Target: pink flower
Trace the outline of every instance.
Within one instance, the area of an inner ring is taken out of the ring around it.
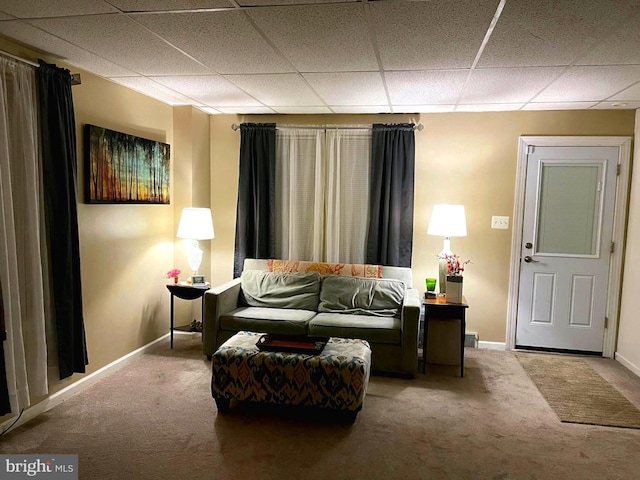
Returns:
[[[167,278],[176,278],[180,275],[181,271],[182,270],[177,269],[173,269],[169,271],[168,271],[165,276]]]

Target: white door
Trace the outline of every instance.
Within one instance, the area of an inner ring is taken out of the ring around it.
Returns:
[[[520,278],[516,324],[516,347],[527,347],[595,353],[602,353],[603,347],[615,199],[618,147],[565,147],[533,147],[527,158],[523,230],[520,260]]]

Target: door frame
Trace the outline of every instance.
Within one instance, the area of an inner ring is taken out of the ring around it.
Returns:
[[[513,220],[507,316],[506,350],[514,350],[516,340],[516,323],[520,275],[520,261],[524,215],[525,187],[527,164],[527,156],[530,146],[548,147],[563,146],[619,147],[618,165],[620,170],[617,178],[613,230],[614,251],[611,255],[608,284],[606,315],[608,319],[603,340],[603,357],[613,358],[616,344],[620,305],[620,297],[625,244],[625,234],[627,222],[630,179],[632,136],[565,136],[561,137],[545,136],[519,136]]]

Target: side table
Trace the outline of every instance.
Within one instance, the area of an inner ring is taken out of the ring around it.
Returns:
[[[445,296],[424,299],[423,303],[425,310],[423,345],[423,373],[426,372],[428,338],[429,321],[432,319],[445,320],[459,320],[461,324],[460,347],[460,376],[464,377],[464,350],[466,323],[465,316],[465,312],[468,307],[465,297],[463,295],[461,303],[448,303]]]
[[[173,340],[174,330],[190,332],[191,330],[191,324],[175,327],[174,324],[174,297],[186,300],[194,300],[201,298],[202,323],[204,320],[204,294],[211,287],[208,285],[198,286],[183,284],[167,284],[166,287],[170,291],[171,295],[170,322],[170,344],[173,349]]]

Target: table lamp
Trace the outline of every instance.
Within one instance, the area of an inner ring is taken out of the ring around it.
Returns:
[[[206,240],[214,238],[214,231],[211,212],[210,208],[184,208],[181,215],[177,233],[178,238],[190,239],[192,241],[187,251],[188,261],[190,267],[192,271],[192,277],[197,275],[202,260],[203,252],[199,247],[198,240]]]
[[[465,209],[463,205],[443,204],[434,205],[427,233],[430,235],[438,235],[444,237],[444,243],[442,251],[438,254],[439,260],[439,290],[442,295],[446,292],[446,279],[448,271],[447,261],[447,257],[454,255],[450,247],[450,240],[452,236],[467,236]]]

